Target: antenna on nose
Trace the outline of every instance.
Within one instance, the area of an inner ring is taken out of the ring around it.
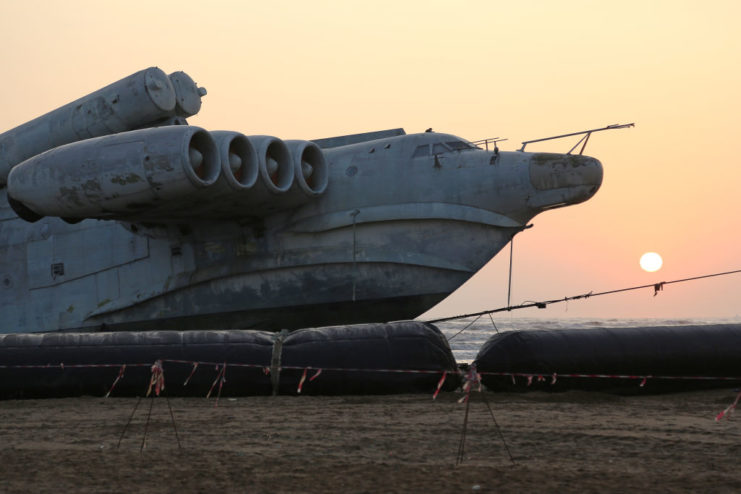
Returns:
[[[571,154],[583,141],[583,144],[579,154],[582,154],[592,133],[601,131],[634,127],[635,123],[630,123],[628,124],[614,124],[601,128],[593,129],[561,135],[522,142],[522,146],[518,151],[523,152],[527,144],[557,139],[579,135],[585,135],[565,154]]]

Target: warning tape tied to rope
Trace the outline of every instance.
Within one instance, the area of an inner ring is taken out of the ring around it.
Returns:
[[[216,365],[216,369],[218,372],[216,377],[212,384],[210,389],[206,396],[207,400],[210,396],[218,382],[219,385],[217,398],[215,404],[215,408],[218,404],[222,388],[225,381],[225,373],[227,364],[224,363],[220,365],[222,366]]]
[[[114,389],[119,380],[122,379],[125,371],[126,365],[122,365],[117,376],[108,392],[105,396],[105,398],[108,398]]]
[[[556,383],[557,378],[581,378],[641,380],[641,387],[645,386],[648,379],[667,380],[685,380],[716,381],[741,381],[741,376],[685,376],[663,375],[616,374],[598,374],[576,373],[551,373],[551,385]],[[526,377],[531,385],[534,378],[538,382],[545,382],[544,373],[518,372],[487,372],[483,371],[479,373],[484,376],[488,375],[491,376],[510,377],[513,384],[516,384],[515,377]]]
[[[299,382],[297,390],[297,394],[301,394],[303,386],[307,376],[308,370],[311,368],[305,368],[303,372],[302,376]],[[318,369],[316,373],[315,373],[309,378],[309,382],[311,382],[318,378],[321,373],[322,373],[322,369]]]
[[[183,386],[187,386],[195,372],[199,364],[198,365],[198,361],[193,364],[193,368],[187,379],[184,382]]]
[[[160,396],[161,392],[165,389],[164,373],[161,360],[157,360],[151,367],[151,372],[152,372],[149,385],[146,394],[147,398],[151,393],[153,388],[156,396]]]
[[[737,395],[733,403],[715,417],[715,421],[718,422],[724,418],[729,419],[731,415],[736,408],[741,398],[741,390]]]
[[[741,381],[741,376],[687,376],[665,375],[625,374],[569,373],[550,373],[551,379],[551,384],[555,384],[558,377],[563,378],[631,379],[640,380],[652,379],[667,380]],[[418,374],[444,374],[462,375],[470,371],[451,370],[399,369],[367,368],[316,367],[306,366],[281,366],[277,370],[315,370],[316,372],[308,381],[313,381],[323,372],[368,372]],[[64,370],[86,368],[119,368],[119,378],[123,378],[123,369],[130,367],[156,367],[151,363],[113,363],[111,364],[54,364],[32,365],[0,365],[0,369],[57,369]],[[158,372],[161,372],[163,363],[179,363],[189,365],[193,367],[190,374],[183,385],[187,385],[199,366],[214,366],[220,375],[227,363],[221,363],[172,359],[158,359]],[[516,384],[515,377],[521,377],[544,380],[544,376],[549,373],[539,372],[521,372],[501,371],[497,372],[477,371],[482,376],[495,376],[510,377]],[[230,362],[228,366],[235,367],[261,369],[266,375],[270,375],[270,369],[262,364],[254,364]],[[219,382],[215,379],[214,384]]]
[[[446,379],[447,375],[447,371],[444,371],[442,376],[438,383],[435,391],[433,395],[433,400],[435,400],[440,392],[443,385]]]
[[[483,389],[481,381],[481,374],[477,372],[475,363],[469,367],[468,371],[463,374],[464,383],[462,387],[464,394],[462,398],[458,400],[458,403],[465,403],[469,400],[471,391],[478,385],[477,391],[481,392]]]
[[[159,359],[155,365],[148,363],[78,364],[9,365],[0,365],[0,369],[57,369],[64,370],[86,368],[119,368],[119,375],[118,379],[123,378],[123,369],[130,367],[155,367],[158,362],[157,372],[162,372],[162,364],[167,363],[180,363],[189,365],[193,367],[184,385],[188,384],[199,366],[214,366],[220,375],[226,363],[169,359]],[[674,380],[741,381],[741,376],[687,376],[665,375],[625,374],[569,373],[550,373],[551,379],[551,384],[555,384],[558,377],[563,378],[631,379],[642,380],[650,379]],[[305,366],[281,366],[277,370],[286,370],[317,371],[308,381],[313,381],[323,372],[367,372],[417,374],[444,374],[462,375],[470,371],[452,370],[398,369],[370,368],[316,367]],[[497,372],[477,371],[482,376],[495,376],[510,377],[515,382],[514,377],[521,377],[544,380],[544,372],[523,372],[501,371]],[[262,364],[254,364],[230,362],[228,366],[235,367],[261,369],[266,375],[270,375],[270,369]],[[215,379],[214,384],[219,381]]]
[[[127,367],[136,367],[151,366],[151,375],[146,396],[150,396],[153,390],[157,397],[165,390],[163,363],[180,363],[194,366],[183,385],[187,386],[199,365],[214,365],[217,371],[217,375],[206,397],[210,397],[217,384],[219,385],[215,406],[217,407],[223,386],[226,381],[225,374],[227,363],[200,362],[172,359],[158,359],[154,364],[144,363],[110,364],[84,364],[0,365],[0,369],[53,369],[106,368],[119,367],[119,372],[106,396],[110,396],[116,385],[123,377]],[[433,400],[437,398],[449,374],[462,376],[464,381],[462,387],[464,394],[459,403],[467,402],[473,389],[482,390],[482,376],[490,376],[509,377],[515,386],[517,377],[526,377],[528,387],[534,382],[547,382],[544,373],[520,372],[478,372],[475,364],[471,364],[468,370],[444,370],[433,394]],[[556,373],[551,373],[550,385],[555,385],[558,377],[567,378],[640,380],[639,387],[644,387],[649,379],[662,380],[713,381],[741,381],[740,376],[687,376],[620,374]],[[309,378],[309,382],[314,381],[323,371],[400,373],[409,374],[440,374],[440,370],[402,369],[336,368],[322,368],[291,366],[281,366],[277,370],[303,370],[296,393],[301,393],[310,369],[317,371]],[[728,419],[741,400],[741,391],[734,402],[716,416],[715,420]],[[266,376],[270,374],[270,369],[262,364],[228,363],[232,367],[260,368]]]

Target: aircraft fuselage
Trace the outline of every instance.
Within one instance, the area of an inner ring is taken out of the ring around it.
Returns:
[[[6,201],[7,188],[0,188],[0,332],[242,328],[277,329],[415,318],[450,294],[486,264],[539,212],[588,200],[602,183],[602,165],[593,158],[575,155],[487,151],[469,146],[464,140],[448,134],[424,133],[388,137],[322,149],[328,166],[328,186],[323,194],[295,208],[258,214],[239,206],[229,218],[187,217],[170,222],[131,219],[127,221],[87,219],[73,225],[51,216],[30,224],[17,217]]]

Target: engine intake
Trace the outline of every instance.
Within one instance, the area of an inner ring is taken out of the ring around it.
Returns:
[[[328,183],[328,167],[322,150],[314,142],[299,140],[287,140],[285,142],[291,152],[293,159],[295,177],[294,186],[310,197],[314,197],[323,194],[327,187]]]
[[[291,154],[283,141],[275,137],[269,136],[249,136],[250,140],[256,148],[258,156],[260,180],[264,187],[270,192],[274,194],[279,194],[287,192],[293,183],[294,177],[294,170],[291,158]]]
[[[221,166],[221,178],[218,182],[225,182],[233,189],[239,191],[252,188],[258,179],[259,167],[257,152],[248,138],[241,133],[230,131],[212,131],[211,134],[219,150]]]

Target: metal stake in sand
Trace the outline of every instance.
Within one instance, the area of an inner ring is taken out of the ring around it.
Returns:
[[[151,395],[150,401],[150,405],[145,424],[143,439],[141,445],[140,449],[140,453],[142,453],[145,446],[148,432],[148,428],[154,401],[154,395]]]
[[[142,443],[140,449],[140,454],[146,446],[146,441],[148,433],[148,427],[154,402],[154,395],[152,395],[150,401],[150,406],[145,425],[144,435]],[[182,448],[177,429],[173,411],[169,401],[169,398],[163,393],[170,413],[171,421],[178,445],[178,449],[182,449]]]
[[[463,462],[465,450],[465,443],[471,398],[471,392],[476,384],[478,386],[478,390],[488,409],[498,434],[502,441],[511,463],[516,464],[513,458],[499,426],[496,420],[492,409],[485,395],[481,385],[481,378],[477,371],[475,362],[464,376],[465,382],[462,388],[466,395],[458,402],[466,402],[466,408],[464,418],[463,428],[457,454],[456,463],[456,467]]]
[[[460,465],[463,461],[465,440],[466,436],[468,419],[470,406],[470,400],[466,399],[466,407],[463,426],[462,433],[457,453],[456,462],[456,466]]]
[[[144,435],[140,449],[140,453],[142,452],[145,446],[148,432],[148,426],[150,421],[154,400],[155,395],[159,396],[161,392],[165,389],[164,374],[161,360],[157,360],[151,367],[151,376],[147,391],[146,396],[151,396],[151,398],[149,410],[145,424]]]
[[[123,430],[119,438],[118,445],[117,443],[116,449],[119,449],[122,440],[136,412],[141,401],[141,397],[138,397],[136,404]]]
[[[150,405],[145,424],[144,435],[140,448],[140,454],[145,449],[148,432],[149,424],[153,407],[155,395],[160,397],[160,393],[165,397],[179,449],[183,449],[182,448],[177,429],[173,411],[168,397],[164,395],[165,384],[164,381],[164,374],[162,365],[162,361],[158,360],[151,366],[152,373],[147,391],[146,396],[150,397]],[[137,402],[121,434],[116,448],[118,449],[125,434],[141,402],[141,397],[138,397]]]
[[[494,424],[498,434],[503,444],[511,462],[515,465],[515,462],[511,453],[501,430],[496,420],[492,409],[484,392],[482,392],[481,395],[489,411]]]
[[[173,411],[169,401],[169,397],[165,396],[166,402],[168,406],[170,414],[171,420],[175,434],[178,445],[178,449],[182,449],[181,444],[176,426],[176,424]]]

